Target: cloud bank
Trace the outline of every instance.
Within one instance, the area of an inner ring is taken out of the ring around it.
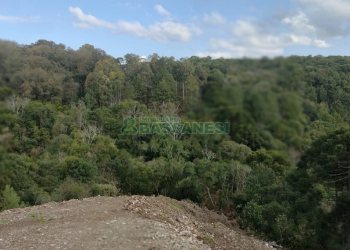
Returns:
[[[26,17],[18,16],[12,16],[0,15],[0,22],[15,23],[33,22],[34,22],[40,19],[40,17],[36,16],[30,16]]]
[[[78,7],[69,7],[69,12],[73,14],[75,18],[74,26],[81,28],[89,29],[98,28],[104,28],[110,30],[116,34],[127,34],[138,37],[150,39],[163,42],[171,41],[184,42],[190,41],[193,35],[197,33],[195,27],[190,25],[178,22],[167,20],[156,22],[148,26],[143,26],[140,22],[136,21],[135,22],[125,21],[109,22],[98,18],[92,15],[84,13],[83,10]],[[170,14],[165,8],[160,5],[156,5],[155,8],[156,11],[163,16],[170,18]]]
[[[114,22],[107,21],[86,13],[78,7],[69,7],[69,12],[75,17],[74,26],[78,28],[89,29],[95,29],[99,28],[109,30],[116,34],[124,34],[152,40],[159,42],[189,42],[195,37],[201,35],[202,43],[207,43],[207,49],[195,54],[199,56],[210,56],[214,58],[223,57],[227,58],[238,57],[259,57],[266,56],[271,57],[283,55],[287,48],[295,46],[305,46],[322,49],[330,47],[334,39],[350,36],[350,0],[334,0],[330,1],[318,0],[292,0],[297,6],[294,10],[288,10],[287,14],[273,13],[268,17],[257,19],[246,17],[231,21],[219,12],[215,11],[204,14],[195,23],[186,23],[174,21],[172,15],[164,6],[157,4],[153,6],[153,10],[160,16],[161,20],[146,26],[139,21],[131,21],[121,20]]]
[[[286,48],[293,46],[308,46],[321,49],[330,47],[333,40],[338,38],[342,38],[350,35],[350,0],[334,0],[330,1],[318,0],[293,0],[297,5],[297,10],[281,17],[277,20],[253,20],[255,21],[241,19],[231,23],[231,27],[227,28],[226,37],[212,37],[209,42],[207,51],[196,53],[200,56],[210,56],[215,58],[222,57],[226,58],[239,57],[258,57],[267,56],[271,57],[283,55]],[[205,21],[210,20],[209,15],[205,15]],[[267,30],[266,26],[270,27]]]

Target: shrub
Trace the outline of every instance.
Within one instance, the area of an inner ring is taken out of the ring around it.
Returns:
[[[101,195],[102,196],[116,196],[118,195],[120,191],[115,185],[109,184],[96,184],[91,188],[91,192],[93,196]]]
[[[81,199],[85,197],[89,196],[89,190],[88,186],[82,183],[74,181],[74,180],[68,178],[57,188],[53,194],[53,199],[56,201],[68,200],[73,199]]]
[[[51,197],[49,193],[46,192],[41,188],[37,186],[33,186],[24,193],[23,197],[22,197],[25,202],[30,204],[31,205],[38,205],[46,203],[51,201]]]
[[[64,161],[62,169],[62,173],[64,178],[69,177],[82,182],[87,182],[92,180],[97,174],[97,167],[89,162],[75,156],[68,156]]]
[[[11,186],[7,185],[6,185],[4,190],[2,192],[2,196],[0,206],[1,210],[9,209],[13,208],[22,207],[23,205],[23,204],[20,199],[16,192]]]

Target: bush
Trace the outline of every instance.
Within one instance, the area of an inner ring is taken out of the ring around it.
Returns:
[[[104,196],[116,196],[118,195],[120,191],[115,185],[109,184],[96,184],[91,188],[91,192],[93,196],[99,196],[97,195]]]
[[[62,168],[62,173],[64,178],[69,177],[82,182],[86,182],[90,181],[97,176],[97,167],[89,162],[75,156],[69,156],[65,158]]]
[[[89,187],[83,183],[77,182],[71,179],[66,179],[55,191],[53,194],[53,200],[58,201],[68,200],[73,199],[81,199],[89,196]]]
[[[4,190],[2,192],[2,196],[0,206],[1,210],[4,210],[13,208],[22,207],[23,205],[23,204],[20,200],[20,198],[12,187],[8,185],[6,185]]]
[[[252,201],[251,201],[246,204],[246,205],[243,210],[242,217],[243,226],[248,229],[255,230],[261,232],[264,226],[263,211],[263,207]]]
[[[30,204],[31,205],[38,205],[46,203],[51,201],[51,197],[49,193],[46,192],[41,188],[37,186],[33,186],[24,193],[23,197],[22,197],[25,202]]]

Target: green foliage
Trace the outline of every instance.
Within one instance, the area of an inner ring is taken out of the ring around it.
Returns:
[[[37,222],[41,223],[45,223],[46,222],[46,218],[40,213],[34,212],[30,214],[31,219],[32,219]]]
[[[74,156],[68,156],[63,160],[61,168],[61,172],[63,179],[70,177],[74,179],[82,182],[86,182],[91,181],[94,179],[97,174],[97,167],[90,163],[78,157]]]
[[[244,207],[242,215],[243,225],[249,228],[256,229],[254,230],[262,231],[263,227],[264,227],[263,210],[262,206],[260,206],[256,203],[252,201],[250,201]]]
[[[239,144],[233,141],[223,141],[219,146],[219,153],[221,153],[221,157],[224,159],[231,160],[237,160],[244,163],[248,156],[252,153],[251,149],[247,146],[243,144]]]
[[[132,54],[116,59],[90,45],[85,45],[76,51],[49,41],[42,40],[26,46],[0,40],[0,171],[1,209],[20,206],[40,204],[53,200],[79,199],[93,195],[114,196],[120,194],[166,195],[178,199],[190,199],[208,207],[237,217],[242,226],[262,236],[292,249],[349,249],[349,211],[350,99],[350,59],[346,57],[295,57],[268,59],[213,59],[194,57],[178,60],[153,54],[146,60]],[[174,132],[168,135],[124,135],[122,128],[133,126],[123,123],[126,118],[138,119],[145,116],[177,116],[186,121],[214,121],[231,123],[228,135],[186,135]]]
[[[23,200],[27,203],[31,205],[38,205],[46,203],[51,201],[51,197],[49,193],[45,191],[41,188],[37,186],[32,186],[32,187],[24,192],[23,196]]]
[[[1,194],[1,196],[0,209],[2,210],[20,207],[24,205],[20,202],[20,198],[12,187],[8,185],[7,184]]]
[[[89,196],[90,191],[87,185],[85,184],[80,183],[68,178],[53,192],[53,200],[58,201],[68,200],[73,199],[81,199]]]
[[[99,196],[97,195],[104,196],[117,196],[119,193],[120,192],[115,185],[109,184],[95,184],[91,189],[91,194],[94,196]]]
[[[105,58],[96,63],[94,71],[88,75],[85,83],[86,99],[88,106],[93,107],[99,107],[111,105],[115,103],[119,103],[125,97],[123,91],[124,93],[124,79],[125,77],[118,64],[114,59],[110,58]]]

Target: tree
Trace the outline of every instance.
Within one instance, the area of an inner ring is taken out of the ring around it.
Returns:
[[[12,111],[18,116],[19,114],[23,112],[24,109],[29,102],[29,99],[27,98],[22,98],[18,96],[14,95],[13,95],[7,99],[7,107]]]
[[[177,100],[176,93],[176,82],[171,74],[167,73],[161,78],[159,82],[155,82],[155,87],[154,87],[152,100],[158,103],[175,101]]]
[[[80,84],[79,95],[79,96],[83,96],[85,93],[84,84],[89,73],[93,71],[96,64],[101,59],[106,57],[106,53],[102,50],[94,48],[94,46],[87,44],[85,44],[76,51],[73,55],[74,55],[73,60],[75,69],[74,74],[74,79]]]
[[[343,129],[334,132],[315,141],[311,146],[309,150],[307,150],[303,156],[299,165],[301,169],[304,169],[312,172],[311,178],[318,182],[321,182],[334,187],[340,192],[345,190],[350,191],[350,129]]]
[[[125,57],[125,61],[126,63],[123,68],[125,72],[126,86],[134,91],[134,93],[136,100],[140,101],[146,104],[148,104],[151,102],[152,90],[154,74],[149,63],[147,62],[142,62],[140,57],[136,55],[131,54],[127,54]],[[128,92],[132,92],[131,90]]]
[[[349,210],[343,208],[349,205],[349,196],[350,192],[349,185],[350,180],[349,176],[350,134],[349,129],[341,129],[315,140],[310,147],[303,155],[296,171],[289,178],[290,185],[293,185],[295,195],[293,199],[294,204],[293,209],[298,214],[299,218],[304,218],[304,230],[308,230],[312,233],[301,238],[306,247],[311,245],[320,247],[325,244],[328,249],[346,249],[349,243],[349,227],[344,225],[349,219]]]
[[[97,167],[89,162],[86,161],[75,156],[69,156],[64,159],[64,161],[61,167],[61,171],[64,179],[68,177],[70,177],[76,180],[83,182],[87,182],[92,180],[96,178],[97,172]]]
[[[248,157],[252,152],[250,148],[243,144],[239,144],[233,141],[222,141],[218,146],[218,152],[219,152],[222,159],[232,160],[236,160],[241,162],[245,162]]]
[[[89,74],[86,80],[85,84],[85,88],[86,94],[85,98],[87,102],[89,107],[95,107],[110,106],[116,103],[120,103],[124,97],[124,88],[125,90],[124,81],[124,74],[121,70],[119,65],[114,59],[110,58],[106,58],[101,60],[97,63],[95,68],[93,72]]]
[[[173,72],[172,73],[174,77],[175,80],[179,83],[180,83],[181,89],[181,91],[178,91],[178,85],[177,88],[177,92],[181,97],[183,102],[185,101],[186,93],[186,85],[188,77],[194,72],[194,67],[190,61],[188,60],[182,60],[177,62],[176,62],[173,68]]]

